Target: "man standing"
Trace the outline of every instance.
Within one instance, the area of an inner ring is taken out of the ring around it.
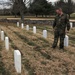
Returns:
[[[57,14],[55,18],[53,26],[54,32],[54,42],[52,46],[52,48],[56,48],[58,41],[59,37],[60,39],[60,43],[59,47],[60,49],[64,49],[64,40],[66,32],[66,30],[69,31],[70,30],[70,26],[69,19],[68,15],[64,14],[61,8],[57,8],[59,9],[56,9],[56,12]]]

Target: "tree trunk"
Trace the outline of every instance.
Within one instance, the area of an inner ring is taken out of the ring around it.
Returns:
[[[37,18],[37,13],[36,16]]]
[[[42,16],[43,18],[43,13]]]
[[[69,18],[71,18],[70,15],[69,13]]]
[[[16,15],[15,13],[15,17],[16,19]]]
[[[24,13],[22,12],[20,12],[21,20],[22,24],[24,21]]]
[[[44,16],[47,18],[47,15]]]

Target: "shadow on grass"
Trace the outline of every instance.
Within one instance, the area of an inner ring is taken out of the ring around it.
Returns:
[[[22,60],[24,65],[27,70],[29,75],[37,75],[35,74],[35,70],[32,66],[31,68],[31,63],[28,61],[30,60],[24,59]]]
[[[2,47],[0,43],[0,75],[11,75],[9,71],[5,68],[4,63],[2,61],[2,56],[1,55]]]
[[[42,47],[37,45],[38,44],[33,43],[35,42],[29,41],[29,39],[27,37],[23,36],[17,32],[14,31],[15,34],[19,37],[26,43],[31,46],[35,46],[34,47],[33,49],[41,53],[43,57],[44,56],[46,59],[51,59],[50,55],[47,54],[41,51]],[[46,42],[47,42],[47,41],[46,40]]]

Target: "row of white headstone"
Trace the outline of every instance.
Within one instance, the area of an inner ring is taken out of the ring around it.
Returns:
[[[66,48],[69,44],[69,38],[66,34],[65,36],[64,41],[64,46],[66,46]],[[47,36],[47,30],[43,30],[43,38],[45,38],[46,40]],[[36,34],[36,26],[33,26],[33,33]],[[73,24],[74,23],[70,22],[70,28],[73,28]],[[26,29],[28,32],[29,28],[29,25],[26,25]],[[22,28],[24,28],[24,24],[22,22],[21,27]],[[17,26],[19,27],[19,22],[17,22]]]
[[[17,72],[17,73],[21,73],[21,54],[19,50],[14,50],[14,65]],[[5,35],[4,35],[4,31],[1,31],[0,33],[1,33],[1,39],[3,41],[5,40],[5,47],[7,51],[9,50],[9,38],[8,37],[5,37]],[[4,39],[5,38],[5,39]]]
[[[5,39],[5,46],[6,50],[9,50],[9,38],[4,36],[4,31],[1,31],[1,40],[4,41]]]
[[[43,30],[43,37],[46,38],[47,38],[47,30]],[[33,33],[36,34],[36,26],[33,26]],[[22,30],[24,28],[24,24],[22,22],[21,26]],[[29,25],[26,25],[26,29],[28,32],[29,28]],[[17,27],[19,27],[19,22],[17,22]]]
[[[70,28],[73,28],[73,24],[74,23],[70,22]],[[21,22],[21,28],[24,28],[24,24],[22,23]],[[17,27],[19,27],[20,25],[18,21],[17,23]],[[29,27],[28,24],[26,29],[30,30],[29,29]]]

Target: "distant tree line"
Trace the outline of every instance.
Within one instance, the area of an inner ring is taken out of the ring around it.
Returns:
[[[54,6],[50,3],[49,3],[45,0],[34,0],[32,4],[31,2],[29,9],[28,7],[30,13],[35,14],[37,18],[37,15],[42,15],[43,18],[43,15],[50,15],[51,13],[51,16],[54,12]]]
[[[49,2],[46,0],[28,0],[30,1],[26,3],[26,0],[9,0],[12,2],[9,4],[13,4],[11,6],[11,12],[14,16],[15,14],[15,17],[18,15],[22,16],[21,17],[22,22],[24,20],[24,16],[27,12],[28,13],[36,15],[37,18],[38,15],[42,15],[42,18],[45,14],[45,16],[50,15],[54,15],[55,14],[55,10],[57,7],[61,7],[65,13],[69,15],[70,18],[70,13],[71,15],[74,11],[75,13],[75,9],[74,6],[75,8],[75,3],[73,2],[71,1],[73,0],[68,0],[68,2],[64,2],[64,0],[59,0],[59,1],[54,4],[56,5],[54,5],[50,2]],[[27,5],[27,3],[28,3],[28,4]]]
[[[13,10],[12,14],[13,12],[16,16],[16,14],[23,16],[21,15],[26,13],[35,14],[37,18],[38,15],[42,15],[42,18],[44,14],[45,16],[48,15],[54,15],[55,14],[55,10],[57,7],[61,7],[65,13],[69,15],[70,18],[70,14],[72,14],[75,10],[74,6],[75,8],[75,2],[74,4],[72,0],[68,0],[67,2],[64,2],[64,0],[59,0],[59,1],[54,4],[56,5],[54,5],[50,2],[49,2],[46,0],[34,0],[31,2],[29,2],[29,4],[26,8],[26,2],[25,4],[26,0],[15,0],[14,4],[13,5]],[[32,0],[30,0],[30,1],[31,1]]]
[[[26,8],[26,4],[24,3],[25,1],[23,3],[23,0],[15,0],[15,2],[13,4],[13,8],[12,12],[15,16],[16,18],[16,15],[19,15],[27,13],[34,14],[35,14],[37,18],[37,15],[42,15],[43,18],[43,15],[49,15],[54,13],[54,6],[50,3],[49,3],[45,0],[34,0],[31,2],[29,2],[29,4]]]

